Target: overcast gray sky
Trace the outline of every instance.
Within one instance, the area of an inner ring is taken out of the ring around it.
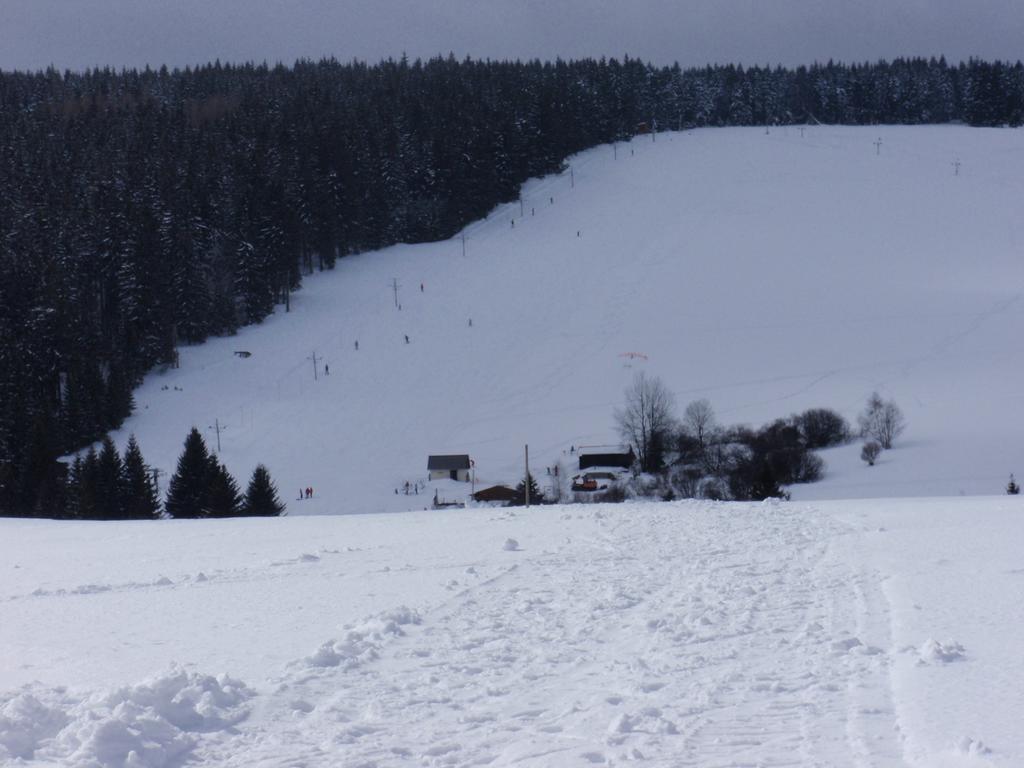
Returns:
[[[1017,60],[1024,57],[1024,0],[0,0],[0,69],[81,68],[92,66],[186,65],[210,61],[291,61],[328,55],[373,61],[406,53],[412,58],[448,53],[493,58],[539,58],[630,55],[665,64],[700,65],[711,62],[794,64],[828,60],[861,61],[912,55],[946,55],[952,62],[972,56]]]

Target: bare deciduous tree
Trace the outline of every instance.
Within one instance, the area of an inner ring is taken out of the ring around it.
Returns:
[[[569,480],[566,474],[565,469],[561,462],[558,462],[554,465],[551,486],[551,500],[555,503],[560,503],[568,498],[568,492]]]
[[[647,377],[642,371],[635,376],[633,383],[626,391],[626,406],[614,413],[622,438],[633,446],[636,451],[641,471],[654,472],[661,470],[664,454],[674,423],[674,396],[657,377]]]
[[[707,439],[716,427],[714,412],[710,402],[706,398],[691,402],[685,409],[682,421],[682,428],[697,441],[702,454],[707,445]]]
[[[901,410],[893,401],[883,401],[876,391],[871,396],[864,411],[858,418],[858,423],[862,437],[870,437],[877,441],[883,449],[891,449],[894,441],[904,430],[906,426],[906,422]]]

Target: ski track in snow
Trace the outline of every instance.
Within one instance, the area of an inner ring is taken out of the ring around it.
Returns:
[[[845,533],[841,524],[769,503],[756,510],[760,525],[720,505],[707,505],[692,514],[692,527],[670,522],[682,512],[670,506],[638,516],[596,511],[598,534],[537,553],[520,566],[509,552],[510,565],[497,575],[467,587],[437,609],[411,619],[404,609],[348,632],[346,661],[323,666],[309,659],[295,662],[258,704],[255,726],[208,748],[207,763],[237,766],[329,766],[611,765],[629,763],[672,766],[902,766],[889,687],[887,606],[871,572],[854,572],[831,556],[830,545]]]

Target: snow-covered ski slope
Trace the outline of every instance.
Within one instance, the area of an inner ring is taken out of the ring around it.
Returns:
[[[560,459],[571,469],[570,446],[616,442],[613,413],[637,370],[660,377],[676,395],[680,409],[692,399],[708,398],[722,423],[759,424],[810,407],[834,407],[853,421],[873,389],[898,401],[910,423],[904,438],[870,470],[859,459],[859,444],[828,452],[826,481],[793,489],[795,499],[1000,493],[1012,471],[1024,476],[1024,370],[1020,348],[1024,317],[1024,131],[949,127],[817,127],[695,130],[596,148],[571,159],[573,171],[525,184],[522,203],[507,204],[467,229],[464,240],[406,246],[343,259],[333,272],[309,276],[291,308],[232,337],[181,350],[181,369],[150,375],[136,393],[137,411],[116,437],[121,446],[135,431],[148,462],[172,472],[189,427],[199,426],[213,446],[215,419],[223,426],[220,455],[243,484],[257,462],[267,463],[293,514],[362,512],[422,508],[422,499],[395,498],[394,487],[425,477],[429,453],[469,453],[476,461],[478,486],[521,478],[524,443],[540,473]],[[311,485],[318,497],[309,504],[295,502],[299,489]],[[331,370],[313,378],[313,354]]]
[[[0,520],[0,764],[120,768],[223,767],[386,768],[456,766],[567,768],[595,765],[847,768],[1018,768],[1024,764],[1024,664],[1020,651],[1024,623],[1024,499],[1006,497],[745,504],[700,502],[457,510],[350,516],[302,516],[271,519],[105,523]]]

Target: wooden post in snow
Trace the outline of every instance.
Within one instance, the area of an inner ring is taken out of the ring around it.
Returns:
[[[525,506],[529,508],[530,502],[530,491],[529,482],[530,478],[529,467],[529,457],[528,444],[524,445],[525,451],[525,458],[526,474],[524,479],[525,499]]]

